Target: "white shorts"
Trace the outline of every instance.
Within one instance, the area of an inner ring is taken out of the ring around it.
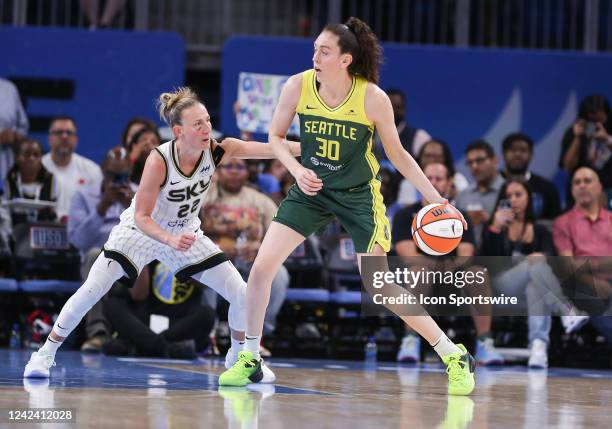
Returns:
[[[171,269],[178,281],[184,281],[195,274],[208,270],[228,260],[225,255],[200,229],[196,233],[196,240],[187,251],[181,252],[159,242],[148,236],[134,226],[119,224],[112,229],[110,236],[103,249],[105,256],[118,262],[121,266],[132,284],[145,266],[154,260],[158,260]]]

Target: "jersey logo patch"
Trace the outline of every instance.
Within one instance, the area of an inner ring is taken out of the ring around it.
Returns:
[[[306,109],[309,110],[315,110],[318,108],[316,107],[312,107],[308,105],[306,105]]]
[[[178,181],[174,182],[170,181],[170,185],[174,185],[180,183],[180,181]]]

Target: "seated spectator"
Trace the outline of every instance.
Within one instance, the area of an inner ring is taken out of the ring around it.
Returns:
[[[440,258],[427,257],[415,244],[412,238],[411,226],[413,219],[422,207],[424,203],[417,203],[398,211],[393,220],[392,235],[395,251],[398,256],[421,256],[425,264],[425,257],[428,263],[439,262]],[[487,308],[473,310],[473,319],[478,338],[475,358],[481,364],[486,365],[503,363],[503,357],[495,350],[494,341],[491,335],[491,309],[489,305]],[[452,185],[451,175],[447,167],[440,163],[429,163],[424,168],[425,175],[443,197],[447,197]],[[406,324],[405,329],[406,334],[403,339],[397,357],[398,362],[418,362],[420,354],[420,337]],[[448,256],[471,257],[475,254],[474,237],[470,223],[468,229],[464,233],[463,238],[457,249]],[[461,269],[477,271],[480,267],[469,267]],[[470,288],[462,288],[465,292],[470,293]],[[465,218],[469,223],[469,216]]]
[[[579,283],[595,285],[597,296],[602,297],[603,306],[595,311],[604,312],[604,316],[591,317],[591,322],[608,340],[612,345],[612,307],[611,300],[612,278],[610,274],[612,270],[609,261],[612,254],[612,212],[604,208],[601,203],[602,185],[595,171],[588,167],[581,167],[576,170],[571,180],[571,189],[575,205],[572,209],[555,220],[553,227],[553,237],[555,246],[560,256],[583,257],[606,257],[605,259],[597,258],[591,261],[591,271],[587,273],[587,277],[578,278]],[[578,264],[582,264],[581,260],[571,258]]]
[[[109,151],[102,165],[103,180],[101,184],[84,187],[76,191],[71,203],[70,212],[72,216],[68,219],[68,229],[69,239],[80,251],[83,257],[92,252],[97,255],[108,238],[113,227],[119,223],[119,216],[130,204],[133,196],[137,189],[137,184],[130,180],[131,171],[126,149],[116,147]]]
[[[99,185],[102,180],[102,173],[100,167],[94,162],[74,152],[78,142],[77,130],[75,122],[71,117],[61,116],[52,120],[49,131],[49,144],[51,151],[42,157],[42,162],[46,169],[58,179],[59,187],[57,213],[60,220],[67,221],[72,197],[78,189],[93,185]]]
[[[77,190],[72,199],[70,211],[71,215],[68,220],[68,233],[69,241],[79,249],[82,258],[81,275],[83,279],[87,278],[91,266],[97,257],[110,234],[111,229],[119,223],[119,216],[129,205],[133,196],[137,189],[137,185],[130,180],[130,165],[126,148],[117,147],[110,150],[102,164],[103,180],[101,184],[96,184]],[[104,342],[110,339],[111,332],[107,321],[103,314],[102,303],[98,301],[86,315],[86,329],[87,339],[80,350],[87,352],[99,352]]]
[[[405,93],[398,89],[389,89],[386,92],[389,97],[393,110],[395,122],[400,141],[404,149],[414,157],[416,157],[424,143],[431,140],[431,136],[425,130],[409,125],[406,120],[407,105]],[[395,172],[395,167],[388,160],[379,137],[377,134],[375,138],[374,153],[382,166],[390,169]]]
[[[572,126],[568,127],[563,138],[559,162],[559,167],[568,172],[572,172],[578,167],[586,166],[591,168],[598,174],[604,190],[612,192],[612,119],[608,100],[600,94],[594,94],[586,97],[581,103],[579,108],[578,117]],[[570,200],[568,206],[572,205]]]
[[[528,332],[530,348],[529,367],[545,368],[549,365],[547,351],[551,324],[550,314],[561,315],[566,331],[570,332],[587,320],[563,294],[558,280],[547,263],[546,256],[554,254],[554,245],[549,231],[543,226],[536,224],[531,195],[531,190],[525,181],[519,178],[511,178],[501,187],[492,219],[487,225],[483,233],[483,242],[481,253],[487,256],[505,256],[491,271],[495,290],[508,296],[521,297],[526,292],[528,319]]]
[[[468,145],[465,151],[467,164],[474,181],[469,187],[459,193],[456,199],[456,207],[461,211],[468,214],[471,220],[474,224],[474,231],[477,247],[480,247],[483,227],[484,223],[489,221],[494,210],[499,193],[504,181],[498,171],[498,160],[491,145],[483,140],[476,140]]]
[[[391,222],[392,227],[392,220],[397,212],[402,207],[397,201],[399,186],[398,176],[388,169],[383,167],[379,171],[381,183],[380,191],[383,198],[383,202],[386,208],[386,215]]]
[[[132,288],[128,289],[122,286],[115,286],[103,301],[103,311],[113,330],[118,333],[118,337],[103,344],[103,353],[113,355],[133,355],[192,359],[208,345],[209,335],[214,323],[214,313],[212,309],[201,304],[202,285],[191,279],[183,283],[176,280],[169,268],[156,261],[143,270],[146,275],[140,276]],[[151,318],[154,314],[167,317],[167,326],[160,328],[162,332],[156,333],[151,328]]]
[[[201,214],[204,232],[215,242],[233,263],[246,281],[256,255],[266,231],[278,208],[269,197],[247,186],[248,175],[246,161],[239,159],[232,159],[219,167],[216,174],[218,179],[209,192]],[[273,281],[270,302],[266,311],[264,323],[264,335],[268,335],[274,331],[276,324],[276,317],[284,301],[289,283],[289,275],[286,267],[282,266]]]
[[[148,156],[153,149],[161,144],[161,139],[155,128],[150,128],[147,126],[143,126],[138,131],[133,134],[131,139],[128,143],[127,148],[129,155],[130,164],[132,165],[132,170],[130,179],[134,183],[139,184],[144,169],[144,165]]]
[[[427,165],[435,162],[444,164],[450,172],[452,178],[451,187],[448,198],[452,200],[456,198],[458,192],[462,191],[468,187],[468,182],[464,175],[455,171],[454,164],[450,150],[448,146],[444,141],[433,139],[425,143],[421,148],[416,159],[422,169]],[[413,204],[421,200],[421,198],[416,189],[410,182],[401,176],[401,183],[398,198],[398,203],[403,206]]]
[[[0,178],[4,178],[13,164],[14,160],[15,144],[24,138],[28,134],[29,122],[21,101],[19,93],[15,85],[7,79],[0,78],[0,111]]]
[[[513,176],[518,176],[523,178],[529,185],[532,190],[534,212],[537,219],[547,219],[552,220],[560,214],[561,210],[560,199],[559,194],[554,184],[549,180],[536,174],[529,170],[529,165],[533,155],[533,140],[527,135],[520,133],[512,133],[505,137],[502,144],[503,156],[505,164],[505,170],[501,174],[506,178]]]
[[[30,139],[21,141],[15,145],[16,162],[8,172],[6,179],[4,196],[4,200],[25,199],[38,201],[57,202],[58,188],[57,182],[51,173],[46,170],[41,161],[43,151],[40,142]],[[53,221],[57,219],[55,208],[50,206],[49,207],[35,208],[15,205],[11,207],[11,213],[12,225],[42,221]]]
[[[135,117],[130,119],[124,128],[119,146],[123,146],[124,148],[129,149],[129,145],[133,138],[134,134],[140,130],[145,127],[149,128],[153,130],[157,130],[157,126],[153,121],[147,118],[141,117]]]

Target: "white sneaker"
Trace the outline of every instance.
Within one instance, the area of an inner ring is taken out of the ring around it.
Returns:
[[[262,358],[261,367],[263,373],[263,377],[260,383],[274,383],[276,379],[274,372],[266,365]],[[234,352],[234,351],[231,347],[227,353],[225,359],[225,365],[226,369],[230,368],[234,365],[238,358],[238,352]]]
[[[566,316],[561,316],[561,321],[567,335],[580,329],[589,321],[590,317],[587,315],[568,315]]]
[[[532,344],[528,364],[529,368],[537,368],[544,369],[548,368],[547,343],[539,339],[535,339]]]
[[[238,352],[236,352],[230,347],[227,352],[226,354],[225,361],[225,368],[228,369],[232,367],[234,365],[238,358]]]
[[[397,361],[404,363],[418,363],[420,358],[420,338],[415,335],[410,334],[405,336],[402,340],[402,342],[397,355]]]
[[[50,378],[50,368],[56,365],[54,361],[54,357],[49,355],[43,354],[39,352],[33,352],[29,361],[25,367],[23,377],[26,378],[32,377],[33,378]]]

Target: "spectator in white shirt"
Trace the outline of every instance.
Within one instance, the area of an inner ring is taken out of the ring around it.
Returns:
[[[50,148],[50,152],[43,156],[42,162],[46,169],[52,173],[57,179],[60,187],[57,210],[58,216],[63,222],[67,221],[71,200],[76,191],[85,187],[101,183],[103,177],[100,167],[94,162],[80,155],[75,152],[78,141],[77,128],[74,120],[66,116],[53,118],[50,126],[48,139]]]

